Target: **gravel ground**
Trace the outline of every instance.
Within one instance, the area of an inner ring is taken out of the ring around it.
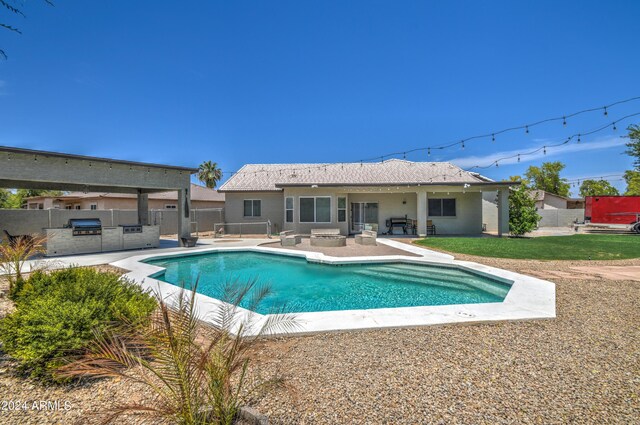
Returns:
[[[283,374],[289,386],[258,402],[254,407],[277,424],[412,424],[417,423],[512,424],[611,423],[628,424],[640,422],[640,281],[582,279],[578,276],[553,280],[557,285],[557,320],[468,325],[449,325],[432,327],[318,334],[309,336],[272,339],[259,344],[254,355],[254,365],[264,375]],[[0,412],[0,423],[38,424],[43,423],[80,423],[83,415],[102,409],[114,401],[139,397],[139,389],[111,380],[77,386],[46,388],[12,374],[10,361],[0,362],[0,399],[69,400],[73,408],[67,412]],[[517,271],[571,271],[570,267],[640,265],[640,260],[591,262],[577,261],[530,261],[484,258],[460,255],[457,259],[468,260]]]

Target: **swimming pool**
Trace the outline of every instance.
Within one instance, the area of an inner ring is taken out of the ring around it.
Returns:
[[[283,305],[291,312],[314,312],[348,310],[360,310],[403,307],[490,303],[502,303],[513,283],[505,279],[493,278],[454,267],[435,266],[397,262],[331,265],[309,262],[304,258],[245,251],[217,251],[203,254],[144,260],[149,264],[164,268],[163,272],[152,274],[152,278],[175,285],[185,284],[187,288],[199,278],[197,292],[221,300],[221,289],[225,282],[232,281],[246,282],[256,279],[259,285],[268,285],[272,292],[256,311],[264,315]]]

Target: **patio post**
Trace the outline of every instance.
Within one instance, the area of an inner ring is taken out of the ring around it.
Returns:
[[[498,199],[497,208],[498,206],[498,236],[502,236],[509,233],[509,188],[502,188],[497,191]]]
[[[138,224],[143,225],[148,225],[149,223],[148,197],[148,194],[138,191],[137,198],[137,204]]]
[[[426,190],[417,192],[417,230],[418,236],[423,237],[427,237],[427,220],[428,216],[427,211],[427,206],[428,202]]]
[[[190,196],[188,187],[178,190],[178,227],[177,231],[178,239],[179,246],[184,246],[181,238],[189,237],[191,236],[190,221]]]

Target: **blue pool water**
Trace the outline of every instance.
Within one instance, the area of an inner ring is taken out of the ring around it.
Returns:
[[[184,284],[188,287],[199,278],[197,292],[218,299],[223,299],[221,289],[227,281],[247,282],[256,279],[259,285],[268,285],[272,292],[255,311],[266,315],[275,308],[285,305],[288,312],[302,312],[418,306],[497,302],[503,301],[511,285],[493,279],[468,272],[459,269],[398,263],[373,264],[333,265],[310,263],[303,258],[250,252],[218,252],[205,254],[150,260],[145,262],[167,269],[164,273],[153,275],[156,279],[177,285]]]

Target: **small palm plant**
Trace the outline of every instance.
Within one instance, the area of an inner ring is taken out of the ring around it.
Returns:
[[[211,161],[207,161],[202,163],[199,167],[197,175],[198,179],[205,184],[208,188],[212,189],[216,187],[217,183],[221,180],[222,176],[222,169],[218,168],[217,163]]]
[[[46,237],[36,235],[32,236],[28,235],[14,237],[10,240],[5,240],[0,246],[0,273],[5,274],[9,282],[9,297],[12,298],[20,291],[24,283],[23,273],[26,261],[37,255],[45,252],[45,247]]]
[[[144,328],[130,326],[125,329],[114,329],[97,335],[94,344],[84,356],[60,369],[59,374],[64,377],[117,377],[140,384],[149,389],[153,396],[146,402],[118,405],[106,412],[103,423],[113,423],[124,414],[137,413],[186,425],[203,424],[230,424],[236,420],[240,406],[254,396],[282,383],[280,379],[261,380],[257,379],[249,383],[247,376],[249,362],[248,351],[258,338],[275,331],[288,332],[297,326],[295,317],[280,310],[258,321],[256,314],[240,308],[238,304],[246,302],[249,309],[253,310],[271,292],[265,287],[258,287],[253,281],[247,284],[227,283],[222,289],[226,302],[220,305],[211,319],[215,326],[211,327],[203,325],[196,308],[195,287],[189,296],[183,288],[173,304],[173,308],[158,294],[159,307],[149,326]]]

